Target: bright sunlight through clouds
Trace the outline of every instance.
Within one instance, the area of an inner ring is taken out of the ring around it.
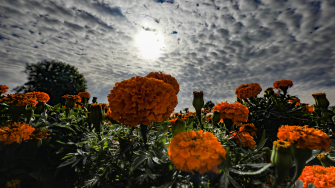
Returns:
[[[137,36],[136,42],[143,57],[146,58],[150,59],[154,59],[158,57],[164,45],[163,41],[163,37],[159,33],[155,33],[150,31],[144,31]]]

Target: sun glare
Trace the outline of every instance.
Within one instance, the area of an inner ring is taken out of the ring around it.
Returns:
[[[153,59],[157,58],[159,56],[160,52],[163,47],[163,38],[160,34],[149,31],[142,32],[144,33],[139,34],[136,41],[142,54],[144,58]]]

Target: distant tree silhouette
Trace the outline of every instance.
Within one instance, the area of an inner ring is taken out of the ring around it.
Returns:
[[[203,108],[207,110],[210,110],[211,112],[212,108],[216,105],[215,104],[211,102],[213,101],[207,101]]]
[[[34,91],[38,91],[48,93],[51,99],[48,102],[49,105],[53,106],[59,103],[65,105],[65,100],[61,97],[67,94],[72,95],[76,95],[80,92],[85,92],[87,88],[87,82],[82,74],[78,72],[77,68],[68,64],[61,62],[54,62],[56,61],[49,62],[45,60],[44,62],[39,62],[36,64],[26,64],[26,68],[24,72],[28,75],[28,82],[22,86],[18,86],[13,89],[16,93],[25,93]]]

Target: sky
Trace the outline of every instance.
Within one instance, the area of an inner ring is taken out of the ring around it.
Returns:
[[[97,97],[99,103],[108,103],[107,96],[116,83],[137,76],[145,76],[152,72],[163,72],[176,78],[179,84],[178,104],[173,112],[178,112],[185,108],[195,111],[192,105],[194,91],[203,91],[205,103],[211,100],[214,104],[225,102],[234,103],[236,99],[235,89],[243,84],[258,83],[262,89],[258,97],[263,97],[264,91],[277,80],[291,80],[294,86],[288,89],[288,95],[296,96],[304,103],[315,104],[312,94],[325,93],[331,106],[335,106],[335,0],[188,0],[57,0],[53,1],[43,0],[0,0],[0,85],[6,85],[10,88],[8,93],[13,93],[12,89],[27,82],[28,75],[23,73],[26,63],[33,64],[44,60],[62,62],[75,66],[87,81],[88,92]]]

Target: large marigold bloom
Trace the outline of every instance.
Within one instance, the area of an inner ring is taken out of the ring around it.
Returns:
[[[5,98],[1,99],[0,98],[0,102],[6,101],[10,101],[10,103],[16,103],[16,106],[20,106],[31,105],[33,107],[35,107],[38,102],[36,97],[35,99],[35,97],[20,93],[15,93],[17,94],[8,94]]]
[[[29,92],[25,94],[28,96],[36,97],[38,102],[45,102],[47,103],[50,99],[49,95],[47,93],[43,92],[37,92],[33,91],[35,92]]]
[[[7,92],[9,88],[5,85],[0,85],[0,95],[6,93]]]
[[[293,82],[290,80],[280,80],[278,81],[277,81],[273,83],[273,87],[276,89],[282,89],[279,87],[291,87],[293,86]]]
[[[212,170],[216,173],[219,172],[214,168],[222,162],[222,157],[226,158],[226,151],[214,135],[208,132],[198,131],[192,131],[186,132],[181,132],[174,137],[168,147],[169,148],[168,152],[169,158],[174,164],[178,170],[181,170],[187,172],[191,172],[193,175],[193,169],[201,174],[206,173]]]
[[[243,147],[250,147],[248,148],[253,149],[255,147],[256,141],[255,143],[254,139],[249,133],[245,132],[236,132],[232,133],[229,137],[229,138],[233,137],[232,139],[235,143],[240,144],[240,142],[239,138],[241,139],[243,143]]]
[[[160,80],[153,78],[149,78],[138,76],[116,83],[113,89],[108,96],[109,106],[111,110],[111,117],[115,120],[131,127],[135,127],[139,124],[147,125],[152,122],[161,122],[169,118],[175,107],[177,106],[178,102],[177,96],[172,86]]]
[[[0,141],[3,141],[5,145],[10,144],[14,142],[20,143],[23,140],[27,140],[29,139],[31,134],[34,132],[35,128],[34,128],[29,125],[25,123],[19,123],[13,122],[15,123],[5,125],[5,126],[0,127]]]
[[[262,90],[262,89],[258,83],[250,83],[248,84],[243,84],[237,88],[235,93],[239,99],[245,99],[253,97],[256,97]]]
[[[335,188],[335,168],[334,166],[330,167],[325,167],[317,165],[312,165],[314,166],[305,166],[305,167],[300,177],[299,178],[303,183],[303,188],[307,188],[309,183],[313,183],[317,188]]]
[[[213,111],[215,111],[216,110],[221,112],[221,119],[230,119],[238,126],[242,126],[242,122],[247,122],[248,120],[249,113],[249,109],[244,105],[238,102],[236,102],[232,104],[230,104],[226,101],[225,103],[222,102],[213,107]]]
[[[306,148],[313,150],[315,149],[319,150],[323,150],[325,152],[329,152],[330,150],[330,145],[331,141],[328,135],[320,130],[313,128],[308,128],[308,125],[302,126],[296,126],[282,125],[279,129],[277,135],[278,138],[289,142],[295,144],[296,147],[299,148],[305,149]]]
[[[82,98],[87,98],[87,99],[90,97],[90,93],[88,92],[79,92],[78,95],[79,96]]]
[[[176,92],[176,96],[179,92],[179,85],[176,79],[170,75],[168,74],[164,74],[161,72],[152,72],[150,73],[146,76],[144,77],[150,78],[154,78],[160,80],[162,80],[166,83],[171,85],[175,91]]]

